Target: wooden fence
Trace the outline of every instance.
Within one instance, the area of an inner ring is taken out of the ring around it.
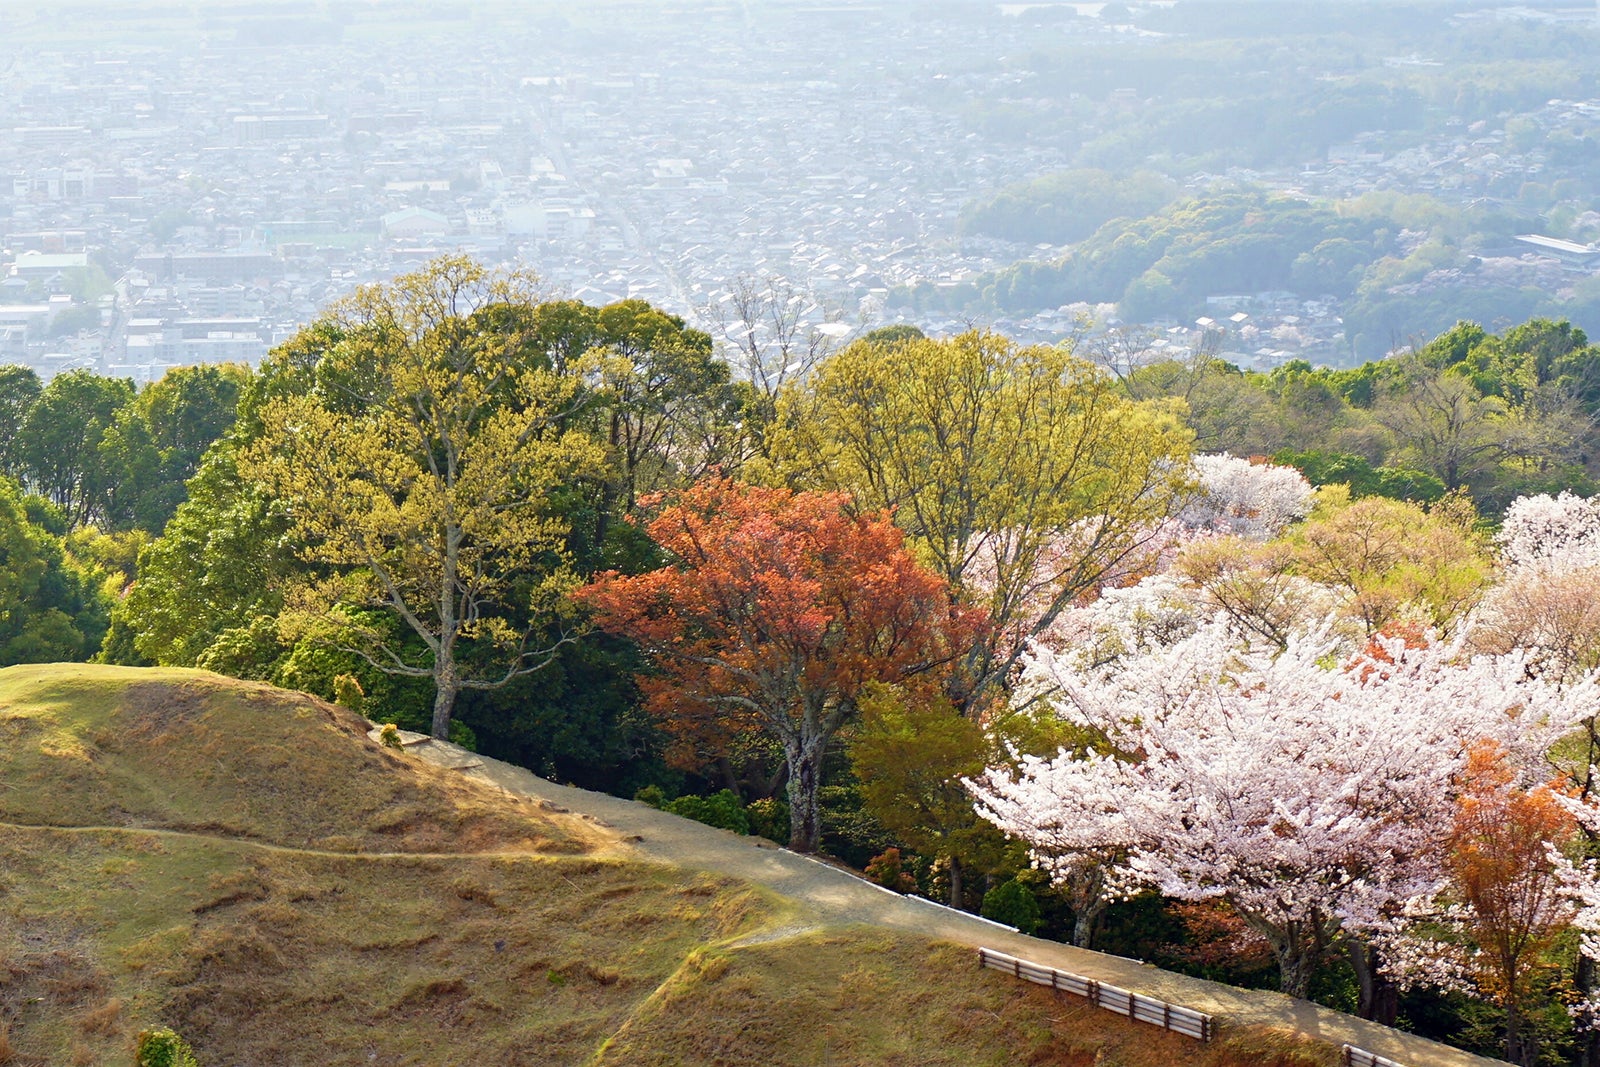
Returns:
[[[1204,1041],[1210,1041],[1216,1032],[1213,1016],[1081,976],[1024,960],[991,949],[979,948],[979,965],[1007,973],[1018,978],[1086,998],[1098,1007]],[[1358,1061],[1354,1067],[1362,1067],[1369,1062],[1377,1062],[1379,1067],[1387,1067],[1387,1061]]]
[[[1402,1065],[1392,1060],[1353,1046],[1344,1044],[1341,1051],[1341,1067],[1402,1067]]]

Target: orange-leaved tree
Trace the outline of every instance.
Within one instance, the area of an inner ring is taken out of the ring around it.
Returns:
[[[931,692],[942,684],[948,666],[967,649],[981,618],[954,605],[946,581],[917,563],[887,514],[851,515],[848,495],[755,487],[713,478],[683,491],[663,506],[646,530],[669,557],[667,565],[642,575],[603,574],[577,594],[603,628],[635,640],[652,658],[655,669],[639,678],[650,709],[677,739],[682,755],[713,739],[755,728],[782,746],[788,774],[792,849],[815,852],[820,834],[819,790],[824,752],[837,730],[855,715],[863,688],[877,681]]]
[[[1470,752],[1452,828],[1448,866],[1453,894],[1464,907],[1463,927],[1478,948],[1473,975],[1481,989],[1505,1010],[1507,1059],[1531,1065],[1537,1057],[1537,1038],[1522,1029],[1522,1013],[1544,953],[1573,916],[1574,907],[1563,891],[1554,851],[1570,848],[1578,832],[1574,817],[1557,795],[1558,785],[1519,786],[1503,748],[1486,740],[1475,745]]]

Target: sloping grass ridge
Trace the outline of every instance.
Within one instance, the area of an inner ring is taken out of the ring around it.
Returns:
[[[171,1025],[192,1042],[203,1065],[686,1064],[1125,1064],[1132,1067],[1332,1062],[1270,1034],[1206,1047],[977,969],[969,951],[861,926],[822,929],[797,923],[795,906],[749,884],[639,860],[606,828],[375,746],[358,716],[307,697],[198,672],[79,666],[0,669],[0,1066],[131,1064],[134,1034],[148,1025]]]

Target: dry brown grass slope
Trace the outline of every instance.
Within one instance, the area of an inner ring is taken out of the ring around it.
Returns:
[[[387,751],[367,740],[360,718],[309,698],[196,672],[56,665],[0,670],[0,1065],[127,1065],[137,1030],[161,1022],[187,1035],[206,1067],[242,1065],[1035,1064],[1232,1067],[1248,1063],[1331,1063],[1333,1053],[1257,1031],[1208,1047],[1110,1016],[974,967],[969,953],[902,932],[796,922],[797,905],[747,882],[646,860],[603,825]]]

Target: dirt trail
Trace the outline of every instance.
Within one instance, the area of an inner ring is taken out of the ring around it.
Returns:
[[[1134,961],[1026,936],[974,916],[890,892],[819,861],[790,852],[761,839],[735,835],[620,798],[552,783],[511,764],[471,754],[439,741],[406,746],[413,754],[516,793],[595,817],[623,837],[621,847],[647,859],[682,868],[720,873],[765,886],[796,903],[799,921],[819,925],[863,923],[901,929],[964,945],[987,947],[1216,1015],[1224,1023],[1291,1029],[1331,1044],[1351,1044],[1411,1067],[1476,1067],[1499,1063],[1276,993],[1242,989],[1180,975]]]

